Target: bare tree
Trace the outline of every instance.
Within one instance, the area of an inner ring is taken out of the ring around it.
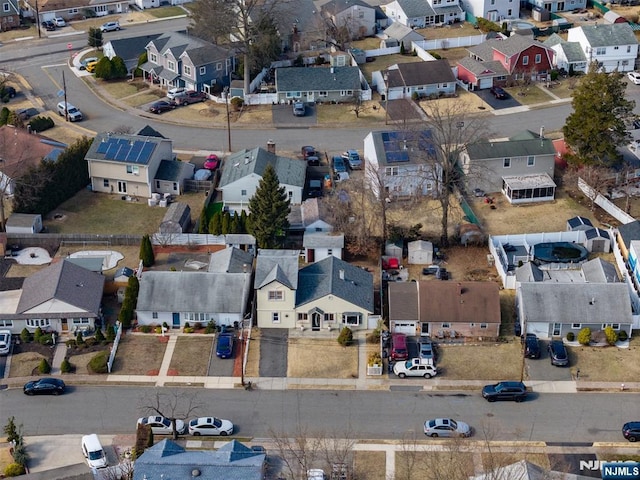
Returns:
[[[172,436],[174,440],[178,438],[178,433],[176,427],[176,419],[186,419],[191,416],[204,407],[204,403],[201,402],[196,391],[191,391],[187,393],[171,389],[163,388],[151,391],[140,400],[139,409],[145,413],[158,415],[166,418],[170,420],[172,424]]]
[[[614,184],[615,175],[611,169],[600,165],[588,165],[584,166],[574,166],[567,170],[563,178],[565,184],[580,188],[583,194],[589,199],[591,212],[595,211],[595,201],[599,195],[605,195],[610,187]]]
[[[320,457],[320,453],[322,446],[321,438],[312,436],[309,431],[307,426],[299,424],[295,432],[293,437],[287,437],[285,433],[276,432],[270,428],[270,436],[273,440],[284,466],[288,472],[290,479],[297,479],[305,476],[307,471],[313,467]]]

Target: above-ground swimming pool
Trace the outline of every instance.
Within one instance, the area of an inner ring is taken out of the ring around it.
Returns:
[[[514,21],[509,23],[509,25],[512,30],[519,30],[530,29],[535,27],[534,25],[528,22],[524,21]]]
[[[579,244],[568,242],[549,242],[545,243],[540,243],[533,246],[533,252],[534,260],[547,263],[578,263],[588,259],[588,252],[586,248]]]

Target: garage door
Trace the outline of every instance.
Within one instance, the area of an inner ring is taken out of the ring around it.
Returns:
[[[479,81],[479,89],[486,89],[490,88],[493,84],[493,78],[481,78]]]
[[[391,330],[392,333],[403,333],[407,335],[416,335],[417,327],[417,322],[413,321],[414,322],[400,321],[392,321]]]
[[[544,322],[529,322],[527,325],[527,331],[522,333],[533,333],[540,339],[549,339],[549,324]]]

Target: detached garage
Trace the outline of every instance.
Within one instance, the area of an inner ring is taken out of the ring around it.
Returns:
[[[392,333],[403,333],[407,335],[416,335],[418,327],[418,312],[417,291],[415,282],[390,282],[388,286],[390,329]]]
[[[428,265],[433,263],[433,246],[432,242],[420,240],[418,240],[408,243],[408,264]]]

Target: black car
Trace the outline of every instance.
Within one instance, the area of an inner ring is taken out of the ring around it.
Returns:
[[[535,359],[540,358],[541,352],[539,341],[535,334],[527,333],[524,340],[525,346],[525,357]]]
[[[566,348],[564,344],[561,340],[554,340],[549,343],[548,349],[552,365],[557,366],[569,366],[569,361],[568,354]]]
[[[622,434],[628,441],[632,442],[636,442],[640,437],[640,421],[636,421],[630,422],[624,424],[622,428]]]
[[[64,381],[56,378],[46,377],[35,381],[31,381],[25,384],[22,391],[27,395],[59,395],[64,393],[66,387]]]
[[[14,98],[16,95],[16,89],[11,86],[4,85],[0,86],[0,99],[4,99],[6,97],[10,98]]]
[[[497,86],[494,86],[490,88],[490,92],[493,94],[496,99],[506,99],[508,96],[507,92],[502,88]]]
[[[54,22],[52,21],[43,21],[41,24],[42,28],[43,27],[48,31],[54,31],[56,30],[56,26]]]
[[[505,381],[495,384],[483,386],[482,395],[487,401],[492,402],[499,400],[514,400],[517,402],[521,402],[525,400],[527,396],[526,386],[522,382],[510,381]]]
[[[169,110],[172,110],[176,108],[176,103],[162,100],[152,104],[150,108],[149,107],[149,112],[159,114]]]

